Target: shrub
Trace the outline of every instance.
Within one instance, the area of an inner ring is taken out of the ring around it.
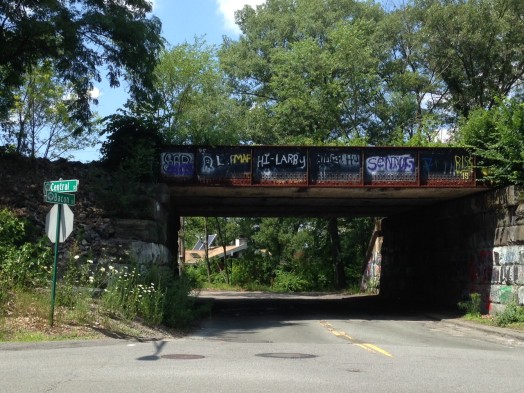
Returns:
[[[466,313],[466,315],[475,316],[480,316],[482,309],[482,301],[480,293],[472,293],[467,301],[461,302],[458,303],[458,307]]]
[[[277,269],[275,279],[273,283],[273,289],[280,291],[286,291],[297,292],[306,291],[309,289],[309,285],[308,281],[295,273]]]
[[[52,261],[52,249],[48,246],[46,238],[42,238],[36,242],[29,240],[29,227],[27,221],[17,217],[11,212],[6,209],[0,211],[0,283],[7,287],[36,287],[44,285],[49,279]]]
[[[196,318],[198,318],[201,311],[195,307],[195,298],[190,296],[192,290],[191,279],[190,279],[184,275],[183,276],[173,281],[167,289],[165,296],[166,298],[164,310],[164,320],[165,324],[171,327],[182,328],[189,328]]]
[[[508,304],[503,312],[497,314],[494,319],[494,323],[498,326],[503,326],[501,327],[507,326],[514,323],[524,323],[524,307],[520,306],[515,303]]]

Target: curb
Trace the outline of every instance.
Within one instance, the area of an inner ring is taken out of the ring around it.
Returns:
[[[487,333],[494,334],[503,337],[510,338],[524,342],[524,332],[522,332],[508,328],[484,325],[470,321],[463,320],[454,318],[453,319],[437,316],[439,315],[428,315],[429,318],[443,322],[473,329]]]

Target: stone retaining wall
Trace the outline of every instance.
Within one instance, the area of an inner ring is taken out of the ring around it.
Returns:
[[[391,301],[435,304],[452,306],[465,299],[472,293],[481,293],[485,311],[498,312],[510,301],[524,305],[524,188],[511,186],[438,205],[407,214],[386,218],[382,222],[383,243],[380,250],[381,268],[380,294]]]

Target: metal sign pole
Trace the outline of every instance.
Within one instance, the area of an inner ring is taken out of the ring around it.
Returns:
[[[62,211],[62,205],[58,204],[57,212],[56,235],[54,249],[54,256],[53,275],[52,279],[51,300],[51,308],[49,320],[51,328],[54,322],[54,309],[55,305],[56,283],[57,264],[58,258],[58,247],[60,236],[60,226]]]

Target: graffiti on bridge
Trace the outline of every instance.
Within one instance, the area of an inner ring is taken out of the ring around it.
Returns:
[[[323,149],[315,149],[310,152],[310,164],[311,162],[310,175],[312,184],[358,184],[361,180],[361,159],[362,155],[361,151],[357,149],[351,150],[340,148],[325,148]]]
[[[251,171],[251,151],[240,151],[230,148],[200,148],[199,152],[197,168],[198,179],[204,183],[239,184],[245,183],[250,181]]]
[[[399,151],[397,152],[379,152],[368,157],[367,156],[365,162],[366,180],[369,182],[373,181],[378,182],[417,182],[417,177],[416,170],[417,162],[416,155],[412,153],[410,154],[404,154]]]
[[[194,154],[189,152],[169,152],[165,153],[162,153],[161,156],[162,174],[173,177],[178,178],[191,178],[194,173]]]
[[[257,150],[254,154],[253,179],[255,184],[307,184],[307,172],[308,168],[307,151],[303,148],[280,148],[268,147]]]
[[[464,153],[458,154],[450,150],[445,149],[432,152],[427,152],[421,156],[421,178],[428,184],[437,184],[440,182],[447,182],[451,181],[460,182],[469,182],[473,177],[474,161],[472,156]]]
[[[268,185],[291,184],[314,186],[331,185],[341,186],[406,185],[418,186],[433,185],[456,185],[475,184],[473,157],[463,150],[457,149],[378,148],[366,147],[340,147],[254,146],[198,147],[182,146],[161,154],[161,173],[166,179],[176,181],[192,181],[197,183],[210,184]]]

